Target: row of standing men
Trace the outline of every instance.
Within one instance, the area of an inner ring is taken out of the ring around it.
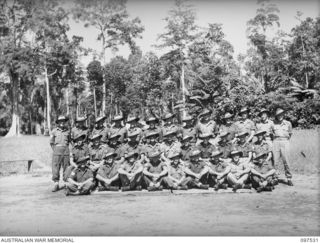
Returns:
[[[292,133],[292,127],[290,122],[284,119],[285,111],[280,108],[276,110],[274,122],[269,117],[269,112],[263,108],[259,113],[260,121],[256,124],[248,118],[249,110],[245,107],[240,110],[238,122],[233,122],[233,115],[227,112],[223,117],[224,123],[219,126],[211,117],[211,111],[206,109],[197,117],[186,115],[181,126],[175,123],[175,114],[168,113],[162,118],[163,124],[159,127],[159,119],[154,116],[147,118],[145,122],[141,122],[138,117],[129,116],[125,123],[122,116],[114,116],[112,126],[104,126],[105,117],[96,117],[94,129],[90,132],[85,125],[86,117],[77,117],[76,126],[69,130],[68,125],[68,118],[60,115],[57,121],[57,127],[53,130],[50,142],[53,149],[52,170],[52,178],[54,182],[53,192],[65,187],[67,195],[87,194],[94,190],[140,190],[144,187],[149,190],[160,190],[164,187],[170,189],[207,188],[211,186],[217,190],[231,186],[235,192],[238,188],[249,188],[253,185],[258,191],[267,190],[272,190],[278,179],[277,167],[283,162],[287,185],[293,185],[288,161],[289,143]],[[63,168],[64,186],[59,186],[60,168]]]

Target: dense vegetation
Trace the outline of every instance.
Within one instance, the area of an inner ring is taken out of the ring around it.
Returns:
[[[17,0],[13,1],[5,0],[0,3],[0,134],[4,135],[10,130],[9,134],[16,135],[21,129],[28,132],[34,132],[35,124],[43,124],[48,130],[58,114],[67,113],[73,119],[78,115],[86,114],[91,117],[105,113],[109,117],[121,111],[124,115],[135,113],[144,116],[152,112],[160,115],[167,111],[174,111],[183,107],[184,98],[191,112],[205,106],[213,110],[219,122],[219,116],[227,111],[236,113],[242,105],[249,105],[253,116],[262,106],[273,111],[279,106],[289,111],[287,115],[295,127],[310,128],[320,123],[320,18],[304,18],[302,13],[298,12],[296,17],[300,22],[288,34],[281,30],[278,7],[268,1],[259,1],[256,14],[247,23],[247,36],[251,45],[246,54],[238,56],[235,60],[233,47],[225,38],[222,23],[211,23],[206,26],[196,26],[196,13],[187,1],[177,0],[175,6],[167,15],[165,33],[159,33],[159,39],[155,46],[166,51],[161,57],[151,52],[143,54],[136,42],[136,38],[141,38],[144,28],[139,18],[130,19],[126,6],[126,1],[107,0],[77,1],[69,8],[63,6],[63,2],[56,0]],[[102,49],[87,67],[83,67],[79,59],[93,51],[82,47],[82,36],[74,36],[70,38],[67,34],[70,27],[68,21],[71,17],[87,27],[96,28],[98,32],[97,38],[101,43]],[[120,45],[129,45],[131,53],[127,59],[119,55],[106,63],[105,52],[108,48],[115,52]]]

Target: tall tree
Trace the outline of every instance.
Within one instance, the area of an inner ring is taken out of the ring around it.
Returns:
[[[171,78],[176,82],[178,87],[181,87],[183,100],[184,102],[184,72],[184,68],[187,57],[186,55],[188,46],[198,37],[198,27],[195,23],[196,15],[194,10],[190,4],[188,4],[186,0],[175,0],[175,7],[169,11],[169,16],[165,18],[166,24],[165,33],[160,34],[158,38],[161,42],[157,47],[160,48],[166,48],[170,51],[162,57],[163,61],[167,60],[167,63],[171,63],[171,65],[168,65],[169,69],[166,75]]]
[[[94,0],[90,1],[84,0],[76,1],[76,6],[73,11],[75,20],[84,22],[86,27],[92,26],[97,29],[98,33],[97,38],[102,44],[101,52],[102,60],[102,66],[104,67],[106,63],[106,58],[105,53],[107,49],[110,49],[116,51],[119,45],[128,44],[132,52],[135,52],[136,48],[135,38],[141,38],[141,34],[144,29],[139,18],[129,19],[129,15],[126,9],[126,0]],[[102,89],[103,93],[102,102],[102,109],[105,113],[106,103],[106,80],[103,80],[103,85]]]

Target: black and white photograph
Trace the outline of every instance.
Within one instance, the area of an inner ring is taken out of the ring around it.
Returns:
[[[86,236],[89,242],[107,242],[109,237],[207,236],[217,238],[230,237],[233,242],[244,237],[292,237],[291,242],[320,242],[320,10],[319,0],[48,0],[0,0],[0,242],[75,242]]]

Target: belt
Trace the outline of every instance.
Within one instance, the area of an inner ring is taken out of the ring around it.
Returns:
[[[63,147],[67,147],[69,145],[56,144],[54,145],[56,146]]]

